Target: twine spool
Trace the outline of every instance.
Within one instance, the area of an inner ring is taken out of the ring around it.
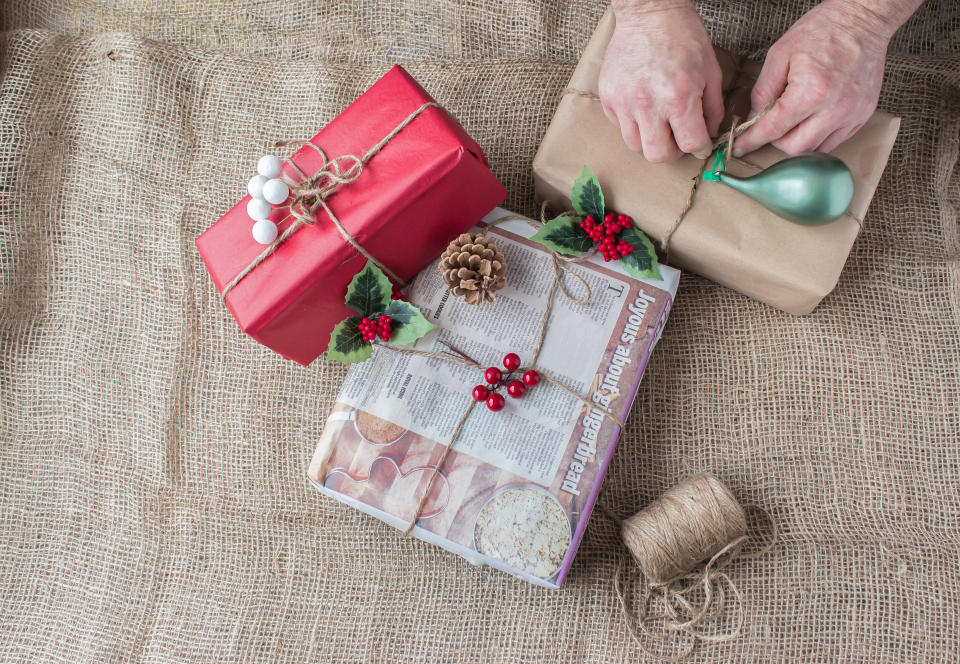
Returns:
[[[768,513],[757,506],[751,506],[767,518],[772,532],[769,541],[760,550],[744,554],[740,547],[748,538],[746,513],[731,491],[711,473],[699,473],[680,482],[643,510],[623,521],[604,509],[620,526],[622,539],[641,571],[639,598],[634,607],[634,594],[624,576],[626,555],[621,560],[614,579],[614,587],[629,632],[645,653],[662,661],[679,662],[691,654],[699,643],[725,643],[738,638],[744,626],[743,597],[725,569],[734,561],[763,556],[776,542],[776,527]]]
[[[695,566],[747,534],[746,514],[732,492],[712,474],[704,472],[686,479],[670,489],[642,511],[625,520],[621,528],[622,538],[644,574],[652,584],[662,585],[693,570]]]

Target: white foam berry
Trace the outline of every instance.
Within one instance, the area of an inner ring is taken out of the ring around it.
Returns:
[[[257,169],[258,173],[268,179],[280,177],[281,172],[281,162],[276,156],[270,155],[265,155],[258,160]]]
[[[266,219],[269,215],[271,211],[271,207],[265,200],[258,198],[251,198],[247,205],[247,212],[250,217],[255,220],[259,220]]]
[[[263,198],[263,186],[269,179],[262,175],[255,175],[248,183],[248,192],[251,197],[256,199]]]
[[[271,244],[276,238],[278,234],[277,225],[267,219],[263,219],[256,222],[252,228],[252,234],[256,242],[265,245]]]
[[[287,198],[289,194],[289,189],[286,183],[282,179],[274,178],[266,181],[262,188],[262,194],[264,199],[271,204],[278,205],[284,202]]]

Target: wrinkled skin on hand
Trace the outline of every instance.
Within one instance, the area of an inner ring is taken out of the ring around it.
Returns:
[[[869,119],[876,107],[882,83],[887,44],[892,34],[865,18],[864,12],[842,2],[826,2],[815,7],[797,21],[769,50],[760,75],[753,89],[751,103],[754,113],[774,99],[776,104],[761,120],[735,141],[735,154],[743,154],[769,143],[791,155],[815,150],[830,151],[852,135]]]
[[[830,151],[857,131],[873,113],[878,101],[888,43],[893,34],[923,0],[825,0],[800,18],[769,50],[751,97],[754,114],[773,101],[770,111],[734,142],[734,154],[740,155],[770,143],[791,155],[814,150]],[[607,117],[619,126],[626,144],[653,162],[664,162],[688,153],[706,157],[723,115],[721,73],[704,26],[690,0],[613,0],[617,24],[606,53],[599,81],[600,98]]]
[[[688,1],[636,14],[619,11],[615,30],[607,49],[599,80],[599,92],[604,111],[610,120],[619,126],[625,142],[632,150],[641,151],[650,162],[664,162],[688,152],[706,157],[712,145],[711,136],[716,133],[724,113],[721,88],[722,74],[707,33],[696,11]]]

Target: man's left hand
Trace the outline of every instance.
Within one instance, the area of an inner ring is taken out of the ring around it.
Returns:
[[[814,150],[830,151],[852,135],[869,119],[876,107],[882,82],[887,45],[892,34],[910,14],[892,16],[874,11],[887,3],[882,0],[867,5],[855,0],[826,0],[802,16],[770,49],[753,90],[751,102],[755,113],[773,100],[777,101],[765,116],[734,142],[734,154],[738,156],[770,143],[791,155]],[[917,5],[908,1],[901,5]]]

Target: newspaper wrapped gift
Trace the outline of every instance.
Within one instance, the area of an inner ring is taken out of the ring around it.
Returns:
[[[470,413],[440,468],[412,533],[479,564],[487,564],[549,588],[561,586],[583,533],[620,432],[617,422],[600,413],[604,408],[622,422],[629,412],[648,359],[666,321],[679,282],[679,271],[661,265],[662,281],[639,280],[625,274],[616,262],[605,263],[597,257],[569,268],[588,282],[592,296],[583,304],[556,294],[537,367],[596,405],[591,406],[544,380],[497,413],[479,406]],[[482,380],[477,369],[434,358],[401,354],[379,347],[371,359],[351,367],[309,466],[308,477],[321,492],[402,529],[410,523],[431,474],[463,413],[470,405],[472,387]],[[419,340],[413,348],[435,352],[451,351],[451,347],[485,365],[497,365],[509,350],[528,363],[536,341],[554,274],[550,252],[528,239],[534,232],[525,221],[509,221],[487,231],[507,257],[508,281],[494,303],[476,307],[450,295],[434,263],[416,277],[408,296],[438,328]],[[499,208],[483,219],[490,222],[510,214]],[[580,298],[577,281],[567,276],[566,285]]]
[[[854,200],[843,218],[826,226],[811,228],[787,222],[753,201],[721,183],[701,183],[693,206],[669,238],[669,261],[792,314],[808,314],[835,287],[887,161],[899,127],[899,119],[878,111],[856,134],[832,152],[851,168],[855,184]],[[651,164],[624,144],[619,129],[608,120],[595,96],[598,91],[598,77],[606,47],[616,23],[612,11],[607,11],[587,46],[537,153],[533,166],[538,196],[562,206],[569,206],[567,195],[585,163],[602,180],[609,207],[630,215],[655,241],[668,237],[687,201],[702,161],[690,155],[668,164]],[[760,65],[720,52],[728,116],[735,112],[742,120],[750,109],[749,94]],[[750,176],[788,156],[769,145],[740,159],[729,159],[726,170],[736,175]]]

